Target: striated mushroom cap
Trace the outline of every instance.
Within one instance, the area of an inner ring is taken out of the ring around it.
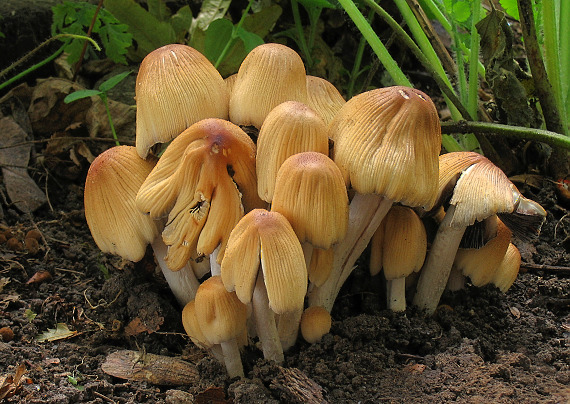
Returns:
[[[233,85],[229,105],[230,120],[237,125],[261,127],[266,116],[273,108],[285,101],[293,100],[307,103],[306,73],[303,61],[297,53],[289,47],[275,43],[267,43],[258,46],[251,51],[242,62]]]
[[[207,339],[204,334],[201,330],[197,319],[196,312],[195,300],[192,300],[184,306],[182,313],[182,321],[184,329],[186,333],[190,338],[194,344],[201,348],[206,349],[211,348],[214,344]]]
[[[243,215],[244,211],[263,204],[257,196],[257,186],[255,172],[255,146],[252,141],[240,128],[228,121],[212,118],[197,122],[177,137],[169,146],[141,188],[137,196],[137,206],[143,212],[153,217],[168,215],[168,221],[162,235],[164,242],[170,247],[166,258],[169,269],[176,270],[182,268],[193,254],[208,255],[221,243],[218,260],[221,261],[230,231]]]
[[[154,50],[144,58],[140,66],[136,82],[136,102],[137,106],[136,123],[136,147],[140,156],[145,159],[150,149],[154,144],[168,142],[194,123],[204,118],[216,118],[227,119],[229,110],[229,93],[228,88],[220,74],[204,55],[189,46],[178,44],[170,44]]]
[[[491,281],[496,286],[505,294],[515,281],[519,271],[521,263],[521,255],[517,247],[511,243],[510,243],[504,256]]]
[[[307,83],[308,103],[309,106],[318,113],[327,125],[331,122],[340,109],[346,102],[344,98],[335,86],[325,79],[315,76],[307,75],[306,79]]]
[[[258,180],[258,193],[261,199],[271,203],[275,189],[275,183],[278,172],[282,164],[288,157],[301,152],[313,151],[328,155],[328,140],[325,123],[316,112],[303,103],[295,101],[288,101],[278,105],[269,112],[259,132],[257,143],[256,167]]]
[[[285,217],[277,212],[272,212],[262,209],[254,209],[243,217],[231,232],[226,251],[221,264],[221,274],[224,285],[228,291],[235,291],[238,297],[245,304],[252,300],[253,292],[260,264],[266,286],[270,307],[275,313],[280,314],[301,309],[303,305],[308,283],[306,266],[302,248],[293,229]]]
[[[438,157],[441,147],[441,131],[438,114],[434,104],[428,96],[419,90],[400,86],[395,86],[368,91],[351,98],[339,111],[329,126],[329,137],[334,140],[334,159],[341,169],[346,181],[360,194],[375,193],[409,206],[420,206],[431,207],[435,201],[438,177]]]
[[[99,248],[104,252],[115,254],[132,261],[138,261],[143,258],[147,245],[159,235],[160,231],[158,223],[138,210],[135,203],[136,194],[155,164],[155,159],[144,160],[139,157],[135,148],[131,146],[115,146],[102,153],[92,162],[86,178],[84,196],[85,216],[92,235]]]

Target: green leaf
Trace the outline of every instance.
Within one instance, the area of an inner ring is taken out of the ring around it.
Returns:
[[[127,64],[126,54],[128,49],[132,44],[132,36],[128,31],[128,26],[124,24],[106,24],[100,28],[99,33],[106,56],[117,63]]]
[[[303,5],[306,9],[313,8],[335,8],[335,6],[331,3],[325,0],[298,0],[299,3]]]
[[[69,338],[77,335],[77,331],[70,331],[65,323],[57,323],[56,328],[54,329],[49,329],[45,332],[41,334],[36,337],[36,341],[41,342],[52,341]]]
[[[29,322],[32,322],[35,318],[37,315],[38,314],[34,312],[30,309],[26,309],[24,313],[24,315]]]
[[[170,19],[171,13],[170,9],[167,7],[166,3],[162,0],[148,0],[148,10],[150,14],[160,21],[166,21]]]
[[[222,52],[225,46],[231,39],[234,26],[230,21],[224,18],[212,21],[205,33],[204,48],[204,55],[213,63],[215,63]]]
[[[206,31],[210,24],[214,21],[220,19],[224,17],[231,3],[231,0],[207,0],[203,2],[199,13],[192,23],[192,26],[190,31],[192,35],[196,29]]]
[[[499,2],[501,6],[506,12],[509,15],[518,21],[520,17],[519,18],[519,13],[517,0],[500,0]]]
[[[105,0],[104,5],[113,15],[119,21],[128,26],[134,40],[136,41],[137,47],[134,57],[141,58],[152,51],[164,45],[175,42],[175,35],[174,30],[171,25],[166,22],[161,22],[133,0]]]
[[[99,88],[100,92],[107,92],[117,85],[119,83],[128,76],[131,72],[132,71],[125,71],[110,78],[100,84]]]
[[[102,94],[102,91],[96,90],[87,89],[85,90],[79,90],[68,95],[63,99],[66,104],[69,103],[76,101],[80,99],[86,98],[97,95],[97,96]]]
[[[173,15],[170,19],[170,23],[174,30],[176,37],[179,42],[183,42],[183,40],[189,33],[190,28],[192,24],[193,18],[192,12],[189,6],[186,5],[179,9],[177,13]]]
[[[248,31],[242,28],[238,28],[237,33],[238,37],[242,40],[245,47],[245,51],[248,53],[256,47],[264,43],[263,39],[258,35],[254,33]]]
[[[460,23],[464,23],[468,20],[471,15],[471,6],[468,2],[462,1],[461,2],[457,2],[453,4],[452,11],[453,9],[452,14],[455,20]]]

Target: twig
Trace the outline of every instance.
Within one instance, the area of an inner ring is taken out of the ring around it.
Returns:
[[[84,43],[80,56],[75,68],[74,74],[71,81],[75,81],[78,73],[81,67],[84,58],[88,43],[87,39]],[[98,5],[94,13],[87,33],[87,37],[91,38],[92,31],[96,21],[104,0],[99,0]]]
[[[528,270],[532,272],[536,272],[540,271],[549,272],[556,275],[570,275],[570,267],[566,266],[558,266],[541,264],[527,263],[521,263],[521,267]]]
[[[116,404],[116,401],[112,400],[111,398],[107,397],[106,396],[102,394],[97,392],[98,391],[92,391],[93,394],[98,397],[111,403]]]

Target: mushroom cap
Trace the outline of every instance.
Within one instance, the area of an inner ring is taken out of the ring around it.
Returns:
[[[182,321],[185,331],[195,345],[204,349],[211,348],[214,344],[208,341],[201,330],[197,320],[196,313],[195,300],[191,300],[190,302],[186,304],[182,311]]]
[[[428,96],[419,90],[400,86],[394,86],[367,91],[352,98],[339,110],[329,126],[329,137],[334,140],[334,159],[341,169],[346,181],[358,192],[362,194],[376,193],[408,206],[420,206],[431,207],[435,201],[438,177],[438,157],[441,147],[441,131],[438,114],[434,104]]]
[[[342,176],[338,167],[332,160],[322,153],[312,152],[303,152],[291,156],[284,161],[277,175],[276,184],[271,210],[283,214],[287,219],[295,231],[301,243],[307,241],[315,247],[327,250],[345,237],[348,225],[348,196]]]
[[[218,344],[239,337],[244,331],[246,327],[247,311],[246,306],[239,300],[234,292],[228,292],[222,282],[220,276],[213,276],[202,283],[197,291],[195,299],[195,314],[200,329],[207,340],[214,344]]]
[[[467,249],[459,248],[454,261],[454,266],[471,279],[472,284],[477,287],[483,286],[491,282],[497,269],[504,257],[511,240],[512,232],[496,216],[492,216],[489,220],[496,220],[496,235],[488,241],[481,248],[475,249],[471,248]]]
[[[346,102],[344,98],[335,86],[325,79],[315,76],[307,75],[306,79],[307,83],[308,103],[309,106],[318,113],[327,125],[331,122],[340,109]]]
[[[303,338],[309,343],[313,344],[320,341],[322,337],[330,331],[332,323],[332,320],[329,312],[324,308],[320,306],[311,306],[304,310],[301,319],[300,327]]]
[[[427,248],[427,237],[425,228],[422,222],[416,213],[409,207],[395,205],[389,211],[384,219],[384,235],[382,249],[382,265],[386,280],[392,280],[405,277],[420,270],[424,262]]]
[[[275,43],[267,43],[258,46],[251,51],[242,62],[238,71],[236,80],[233,86],[229,103],[229,110],[230,120],[237,125],[249,125],[260,128],[267,114],[275,107],[285,101],[294,100],[306,103],[307,99],[306,74],[304,64],[300,56],[293,50],[287,46]]]
[[[267,202],[271,202],[275,191],[275,182],[280,167],[287,158],[297,153],[312,151],[328,155],[329,148],[326,125],[317,113],[305,104],[297,101],[287,101],[278,105],[270,111],[262,125],[258,135],[257,144],[256,166],[258,182],[258,196]]]
[[[263,204],[258,198],[255,171],[255,144],[240,128],[228,121],[211,118],[195,123],[176,138],[168,147],[156,166],[142,186],[137,196],[137,205],[142,212],[148,213],[152,217],[161,217],[168,214],[168,222],[163,232],[163,240],[170,247],[166,260],[170,269],[175,270],[182,268],[193,254],[210,254],[220,244],[219,262],[221,260],[229,234],[246,209]]]
[[[332,271],[334,263],[334,256],[335,250],[333,246],[332,248],[326,249],[314,248],[312,252],[308,270],[309,279],[315,287],[321,287],[330,275]]]
[[[380,273],[382,269],[383,249],[384,240],[385,234],[384,228],[385,220],[382,220],[379,226],[373,235],[369,243],[370,247],[369,269],[371,277]]]
[[[135,203],[136,194],[155,164],[155,159],[144,160],[139,157],[135,148],[131,146],[115,146],[105,151],[96,157],[89,168],[85,183],[84,202],[86,220],[95,242],[102,251],[119,255],[131,261],[138,261],[143,258],[147,245],[160,234],[159,223],[138,210]]]
[[[504,293],[506,293],[516,279],[521,265],[521,255],[517,247],[511,243],[510,243],[504,256],[502,261],[497,269],[491,282],[496,286]]]
[[[229,110],[229,92],[226,84],[219,73],[206,57],[190,46],[178,44],[171,44],[159,48],[149,53],[141,63],[136,82],[136,146],[140,157],[145,158],[153,144],[168,142],[194,123],[204,118],[218,118],[227,119]]]
[[[277,212],[272,212],[262,209],[254,209],[243,217],[231,232],[223,259],[221,263],[221,277],[227,290],[236,292],[237,296],[244,304],[252,300],[253,292],[260,264],[262,271],[271,309],[278,314],[295,311],[303,307],[304,299],[307,289],[307,270],[301,245],[293,229],[285,217]]]

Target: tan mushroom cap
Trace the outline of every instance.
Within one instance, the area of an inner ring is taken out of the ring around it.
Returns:
[[[458,249],[457,253],[455,257],[454,266],[471,279],[472,284],[477,287],[483,286],[491,282],[497,269],[502,261],[504,257],[511,240],[512,233],[495,215],[489,220],[496,220],[496,235],[488,241],[481,248],[475,249]]]
[[[405,277],[420,270],[424,262],[427,249],[427,237],[425,228],[422,222],[416,213],[411,208],[397,205],[391,208],[384,219],[384,239],[382,249],[382,265],[386,280],[392,280]]]
[[[237,125],[253,126],[260,128],[267,114],[275,107],[285,101],[293,100],[307,103],[306,74],[304,64],[301,58],[295,51],[288,47],[277,43],[268,43],[257,46],[249,53],[243,61],[238,71],[236,80],[232,90],[229,105],[230,120]]]
[[[182,321],[185,331],[195,345],[199,347],[204,349],[211,348],[213,345],[205,336],[201,330],[196,316],[196,311],[195,300],[191,300],[183,309],[182,314]]]
[[[279,170],[276,181],[276,187],[271,209],[284,215],[292,226],[301,242],[307,241],[317,248],[327,249],[344,238],[348,227],[348,197],[343,179],[339,169],[333,161],[324,154],[315,152],[304,152],[293,155],[286,159]]]
[[[293,229],[285,217],[277,212],[272,212],[262,209],[254,209],[243,217],[231,232],[224,257],[221,264],[221,274],[223,282],[227,290],[236,292],[237,296],[244,304],[251,301],[260,263],[262,270],[270,306],[273,311],[278,314],[295,311],[302,307],[307,289],[307,271],[302,248]]]
[[[521,263],[521,255],[517,247],[510,242],[504,257],[496,271],[491,282],[496,286],[505,294],[515,281],[519,271]]]
[[[420,206],[431,207],[435,201],[438,179],[438,157],[441,147],[441,131],[438,114],[434,104],[428,96],[419,90],[400,86],[395,86],[368,91],[351,98],[339,111],[329,126],[329,137],[334,140],[334,159],[341,169],[346,181],[360,194],[379,194],[408,206]]]
[[[330,314],[326,309],[320,306],[312,306],[305,309],[302,315],[300,327],[303,338],[309,343],[313,344],[320,341],[324,335],[330,332],[332,321]]]
[[[307,83],[308,101],[308,105],[319,114],[327,125],[331,122],[340,109],[346,102],[344,98],[335,86],[325,79],[315,76],[307,75],[306,79]]]
[[[195,308],[196,318],[199,325],[200,329],[207,340],[214,344],[218,344],[241,336],[246,329],[247,310],[246,306],[239,300],[234,292],[228,292],[222,282],[220,276],[213,276],[202,283],[198,289],[195,299]]]
[[[137,209],[135,202],[136,195],[140,187],[155,165],[155,160],[144,160],[139,157],[135,148],[131,146],[115,146],[100,154],[91,164],[86,179],[84,196],[85,216],[92,235],[97,245],[102,251],[119,255],[131,261],[138,261],[143,258],[147,245],[159,235],[160,230],[157,222]]]
[[[222,77],[206,57],[196,50],[188,46],[179,44],[170,44],[154,50],[144,58],[140,66],[136,82],[136,102],[137,106],[136,123],[136,147],[140,156],[145,158],[153,144],[168,142],[194,123],[204,118],[216,118],[227,119],[229,110],[229,91]]]
[[[250,138],[240,128],[228,121],[212,118],[197,122],[177,137],[169,146],[141,188],[137,196],[137,206],[142,212],[149,213],[151,217],[161,217],[168,214],[168,222],[163,232],[163,240],[170,247],[166,258],[169,268],[176,270],[183,267],[191,256],[197,253],[206,255],[211,253],[221,243],[218,259],[221,261],[229,234],[244,212],[244,205],[246,210],[263,204],[258,198],[255,171],[255,146]]]
[[[256,158],[258,183],[258,193],[261,199],[271,203],[275,189],[275,183],[278,172],[283,162],[289,157],[297,153],[312,151],[328,155],[328,141],[326,125],[317,113],[305,104],[297,101],[286,101],[273,108],[269,113],[260,129],[257,141],[257,154]]]
[[[381,272],[383,266],[382,262],[383,258],[383,248],[385,233],[384,228],[385,220],[382,221],[372,237],[369,244],[370,248],[369,269],[371,277],[377,275]]]

